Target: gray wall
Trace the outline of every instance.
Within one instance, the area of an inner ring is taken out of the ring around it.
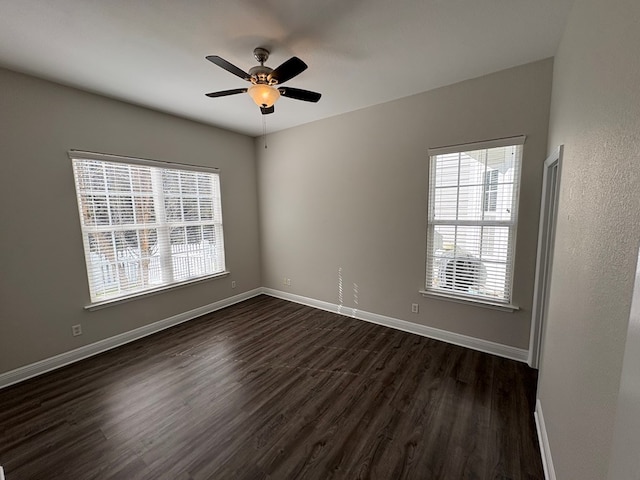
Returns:
[[[640,421],[640,382],[638,382],[640,359],[640,256],[639,254],[636,270],[630,317],[627,333],[621,379],[616,412],[616,416],[608,480],[616,480],[637,477],[640,472]]]
[[[640,41],[640,3],[635,0],[580,0],[574,4],[555,62],[549,148],[564,144],[564,161],[548,320],[544,342],[538,393],[544,416],[557,479],[602,480],[607,475],[640,233],[640,57],[637,52]]]
[[[264,149],[262,139],[257,140],[263,286],[338,304],[338,269],[342,269],[343,305],[520,348],[528,348],[542,171],[542,165],[546,155],[552,69],[552,59],[547,59],[410,97],[268,135],[268,148]],[[526,133],[515,273],[514,302],[522,308],[519,312],[510,313],[422,297],[417,291],[424,288],[428,169],[428,148],[512,136]],[[420,314],[411,314],[411,303],[420,304]],[[291,286],[283,286],[283,277],[291,278]],[[357,286],[357,306],[354,299],[354,282]]]
[[[257,193],[254,145],[251,138],[65,87],[9,71],[0,69],[0,228],[0,373],[175,315],[260,286]],[[217,279],[91,312],[82,309],[89,301],[89,296],[71,164],[67,156],[69,148],[220,167],[227,267],[232,273],[230,278]],[[84,335],[72,338],[70,327],[81,323]],[[231,279],[237,280],[237,289],[231,290]]]

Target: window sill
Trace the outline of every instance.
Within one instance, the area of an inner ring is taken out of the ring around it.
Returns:
[[[447,301],[486,308],[510,312],[516,311],[520,309],[518,306],[511,304],[506,304],[494,302],[482,299],[474,299],[470,298],[444,294],[430,291],[420,290],[419,292],[425,297],[434,298]]]
[[[229,275],[231,271],[225,271],[219,273],[181,282],[163,286],[149,290],[135,293],[125,296],[89,304],[84,307],[85,310],[93,311],[127,302],[141,298],[158,294],[166,291],[180,288],[198,283],[204,282],[213,279],[225,277]]]

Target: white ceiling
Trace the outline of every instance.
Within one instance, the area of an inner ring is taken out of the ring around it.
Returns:
[[[310,68],[285,85],[321,92],[323,98],[316,104],[280,98],[274,114],[266,117],[268,131],[275,131],[399,98],[554,55],[573,0],[263,0],[0,0],[0,66],[257,137],[262,131],[262,115],[246,94],[213,99],[203,96],[206,92],[246,87],[247,83],[205,60],[206,55],[219,55],[245,71],[257,64],[252,55],[254,46],[267,46],[272,52],[267,64],[273,68],[294,55],[306,62]]]

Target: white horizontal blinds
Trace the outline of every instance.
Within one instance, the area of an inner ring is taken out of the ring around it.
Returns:
[[[149,166],[147,162],[139,164],[83,158],[72,158],[92,302],[104,301],[225,271],[219,177],[218,173]]]
[[[224,270],[222,223],[219,194],[213,192],[219,192],[218,175],[194,172],[183,172],[176,170],[162,169],[162,181],[165,212],[169,235],[174,279],[180,281]]]
[[[522,147],[520,143],[510,145],[460,151],[450,151],[452,147],[447,147],[446,151],[431,156],[430,171],[426,290],[444,294],[474,298],[509,304],[511,298],[515,241]]]

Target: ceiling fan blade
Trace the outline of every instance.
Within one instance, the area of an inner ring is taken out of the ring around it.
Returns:
[[[274,79],[280,84],[282,84],[298,75],[309,67],[301,60],[297,57],[292,57],[279,66],[269,74],[268,78],[269,80]]]
[[[289,87],[282,87],[278,89],[282,96],[294,99],[299,100],[310,102],[318,102],[321,97],[321,94],[316,92],[300,89]]]
[[[247,88],[241,88],[239,89],[234,89],[228,90],[209,93],[205,94],[207,96],[213,98],[226,96],[238,94],[247,92]]]
[[[216,65],[233,74],[247,81],[250,81],[251,77],[248,73],[244,71],[222,58],[218,56],[214,55],[210,55],[205,58],[210,61]]]
[[[273,105],[270,107],[260,107],[260,109],[263,115],[274,113],[275,109]]]

